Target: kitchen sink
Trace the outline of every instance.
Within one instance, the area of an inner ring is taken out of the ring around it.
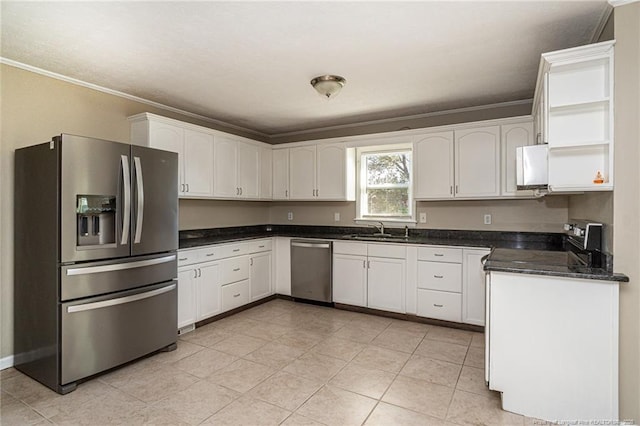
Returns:
[[[408,238],[402,235],[385,234],[381,234],[357,234],[345,235],[344,239],[362,240],[369,241],[406,241]]]

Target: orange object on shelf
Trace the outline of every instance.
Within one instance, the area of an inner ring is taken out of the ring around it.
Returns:
[[[604,183],[604,179],[600,171],[597,171],[597,173],[595,178],[593,181],[594,184],[600,184]]]

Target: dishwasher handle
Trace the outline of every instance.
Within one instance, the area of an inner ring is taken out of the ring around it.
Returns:
[[[330,243],[317,243],[297,242],[292,242],[291,245],[293,247],[315,248],[329,248],[331,247]]]

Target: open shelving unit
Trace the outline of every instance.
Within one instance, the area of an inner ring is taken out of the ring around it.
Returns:
[[[548,143],[549,151],[549,189],[555,192],[613,190],[613,47],[615,40],[590,45],[543,54],[538,84],[545,88],[542,92],[544,113],[544,142]],[[604,183],[593,183],[598,172],[604,177]]]

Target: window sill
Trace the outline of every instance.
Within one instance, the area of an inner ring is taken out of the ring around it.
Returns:
[[[389,227],[391,228],[399,226],[407,226],[412,228],[417,226],[417,221],[414,219],[401,219],[385,218],[381,217],[379,218],[355,218],[354,221],[356,224],[363,225],[369,225],[376,224],[382,222],[385,227]]]

